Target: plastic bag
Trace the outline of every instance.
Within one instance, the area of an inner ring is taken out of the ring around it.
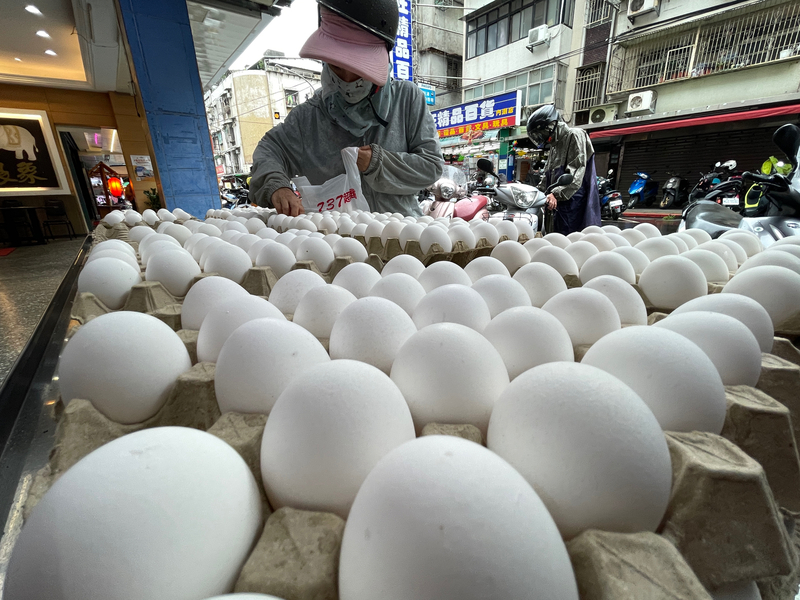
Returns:
[[[310,185],[306,177],[298,178],[293,180],[301,195],[304,210],[309,213],[337,210],[341,212],[353,212],[357,210],[369,211],[369,206],[363,194],[360,175],[357,165],[358,147],[344,148],[341,153],[346,172],[319,185]]]

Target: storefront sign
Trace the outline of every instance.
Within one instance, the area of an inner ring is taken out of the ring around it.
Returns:
[[[399,11],[399,17],[398,30],[394,48],[391,59],[393,63],[393,75],[395,79],[409,81],[413,81],[412,25],[411,4],[410,0],[397,0]]]
[[[217,174],[219,175],[223,175],[225,172],[225,166],[223,165],[216,165],[215,168]]]
[[[152,163],[149,155],[131,155],[130,158],[135,170],[136,180],[138,181],[145,178],[154,178]]]
[[[521,90],[511,92],[432,112],[433,117],[440,137],[447,137],[461,135],[473,131],[498,129],[517,126],[521,108]]]
[[[42,111],[17,109],[0,110],[0,195],[61,194],[68,194],[69,190],[62,164],[46,112]]]
[[[426,104],[431,106],[435,105],[436,99],[436,93],[435,89],[431,86],[422,84],[418,84],[418,87],[423,91],[426,100]]]

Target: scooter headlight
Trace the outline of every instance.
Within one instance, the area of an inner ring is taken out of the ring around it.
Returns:
[[[448,200],[452,198],[455,193],[455,189],[452,185],[445,184],[440,187],[440,194],[443,199]]]
[[[491,175],[486,175],[484,179],[483,186],[486,187],[494,187],[497,185],[497,181],[495,177]]]
[[[520,209],[528,209],[533,205],[538,194],[534,191],[524,191],[511,185],[512,196],[515,203]]]

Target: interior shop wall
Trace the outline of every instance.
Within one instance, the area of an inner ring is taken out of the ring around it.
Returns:
[[[146,120],[137,114],[136,104],[133,97],[115,93],[104,93],[31,86],[0,84],[0,107],[46,111],[59,148],[59,156],[68,179],[71,196],[60,196],[64,201],[68,215],[76,231],[84,233],[88,231],[81,211],[74,184],[56,132],[56,126],[80,126],[98,128],[117,128],[128,171],[132,176],[140,210],[144,199],[143,189],[157,187],[155,179],[150,178],[141,182],[135,182],[135,171],[130,161],[130,154],[152,155],[148,145]],[[45,196],[39,197],[32,196],[29,200],[43,206]]]

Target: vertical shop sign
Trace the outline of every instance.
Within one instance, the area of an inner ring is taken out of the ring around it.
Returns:
[[[399,11],[399,17],[398,30],[394,49],[392,53],[393,71],[393,75],[395,79],[408,81],[413,81],[412,23],[411,4],[410,0],[397,0]]]

